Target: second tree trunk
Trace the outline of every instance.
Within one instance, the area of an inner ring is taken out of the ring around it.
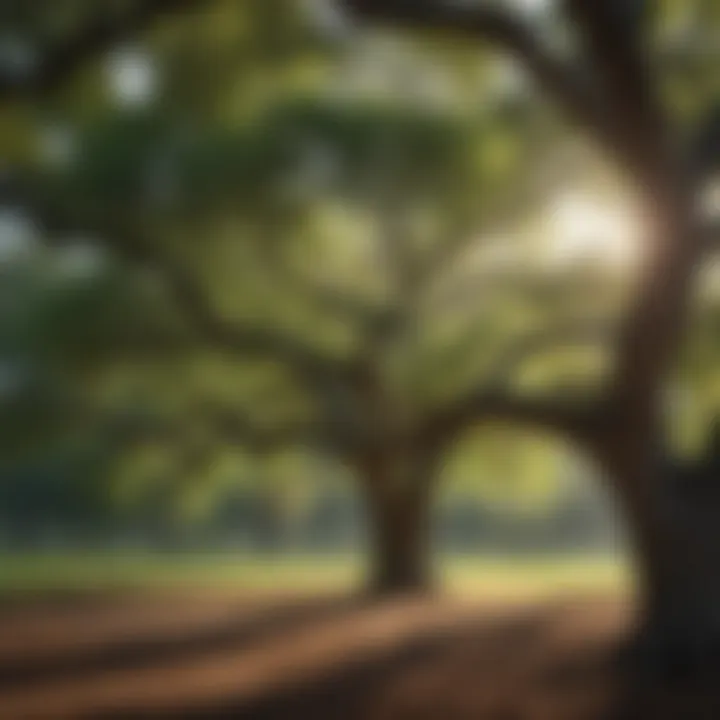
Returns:
[[[370,590],[379,594],[410,593],[426,590],[432,585],[431,556],[431,495],[435,464],[422,451],[409,454],[404,461],[396,455],[378,458],[364,467],[363,480],[366,502],[370,551]]]

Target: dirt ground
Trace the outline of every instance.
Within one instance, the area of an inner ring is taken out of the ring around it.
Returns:
[[[668,682],[634,677],[631,683],[619,669],[617,649],[628,627],[630,613],[623,604],[607,598],[579,597],[533,604],[492,604],[439,598],[371,602],[345,598],[178,591],[112,594],[41,601],[7,602],[0,608],[0,719],[43,718],[233,718],[293,720],[557,720],[671,718],[675,720],[720,720],[720,702],[708,688],[671,688]]]

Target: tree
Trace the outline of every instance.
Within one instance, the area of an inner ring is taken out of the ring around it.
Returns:
[[[668,457],[663,395],[687,323],[688,301],[699,263],[707,249],[708,227],[697,206],[716,168],[717,112],[712,108],[704,121],[695,119],[690,141],[683,140],[678,121],[660,91],[660,72],[653,67],[655,55],[648,42],[653,20],[640,4],[587,0],[569,0],[562,5],[563,16],[570,24],[576,43],[567,55],[544,42],[523,19],[498,6],[405,1],[347,0],[345,6],[359,17],[409,27],[447,31],[492,44],[518,60],[552,102],[614,160],[642,211],[646,234],[644,262],[617,347],[615,368],[600,401],[589,407],[550,405],[529,416],[524,406],[517,407],[511,399],[496,399],[497,407],[509,417],[565,432],[599,464],[625,516],[640,576],[644,631],[660,643],[659,649],[675,648],[689,653],[717,644],[720,632],[720,588],[716,571],[720,545],[714,526],[718,515],[718,500],[708,494],[698,503],[699,480],[679,479],[676,464]],[[459,424],[486,412],[487,398],[481,393],[475,401],[457,403],[434,417],[424,430],[427,443],[456,432]],[[696,472],[698,478],[712,471],[712,442],[705,471]]]
[[[495,169],[483,204],[474,197],[487,169],[468,149],[492,128],[443,113],[418,116],[417,111],[305,101],[275,108],[260,118],[248,135],[211,138],[224,162],[212,166],[223,187],[211,188],[197,171],[199,159],[209,155],[203,144],[174,165],[177,199],[164,219],[137,203],[133,220],[120,219],[114,204],[127,202],[142,181],[130,181],[105,158],[118,145],[124,149],[119,167],[146,168],[145,147],[157,153],[161,135],[118,143],[116,132],[135,132],[135,124],[103,130],[78,154],[74,168],[34,196],[45,197],[45,205],[35,209],[57,243],[79,231],[97,238],[120,257],[140,265],[161,281],[181,328],[159,337],[155,348],[125,337],[125,353],[160,351],[162,377],[153,374],[143,397],[164,392],[189,399],[181,409],[184,419],[158,431],[190,456],[186,469],[176,467],[175,475],[199,474],[219,442],[244,443],[264,452],[295,444],[334,456],[354,470],[367,508],[373,546],[374,587],[382,591],[408,590],[428,584],[431,502],[447,452],[466,425],[436,442],[427,442],[422,429],[443,397],[460,395],[485,375],[488,418],[503,417],[503,407],[494,404],[495,390],[529,355],[602,338],[603,325],[587,320],[578,301],[573,315],[519,340],[498,321],[495,327],[471,305],[463,313],[441,282],[460,278],[454,264],[476,248],[475,233],[503,187]],[[243,375],[262,378],[268,359],[281,371],[268,377],[270,391],[260,403],[240,393],[233,407],[226,387]],[[341,208],[363,233],[355,254],[338,221],[323,227],[324,216]],[[519,288],[539,316],[561,317],[552,307],[562,301],[552,293],[539,305],[531,277]],[[480,265],[487,274],[487,309],[507,291],[507,279]],[[226,373],[212,393],[197,394],[197,368]],[[322,251],[332,281],[307,270],[307,260]],[[318,154],[333,167],[331,177],[311,178]],[[287,199],[287,179],[300,172],[302,192]],[[517,398],[530,414],[544,407],[544,400]],[[241,207],[224,210],[223,194],[245,198]],[[217,229],[232,218],[239,225],[229,237]],[[233,260],[230,288],[221,278]],[[185,244],[181,241],[184,225],[193,228]],[[233,315],[218,310],[220,297]],[[232,318],[254,313],[252,322]],[[240,253],[241,265],[227,253]]]
[[[452,443],[462,430],[482,420],[510,420],[560,432],[585,449],[605,471],[627,517],[645,591],[646,623],[663,637],[714,636],[717,623],[714,609],[719,591],[709,566],[716,547],[713,539],[699,540],[697,510],[675,511],[690,501],[669,476],[677,474],[666,458],[661,394],[678,346],[686,314],[687,295],[709,232],[696,213],[696,200],[712,175],[717,132],[714,112],[687,145],[671,136],[671,118],[659,96],[645,41],[650,19],[641,11],[629,13],[614,2],[568,2],[563,16],[572,23],[576,42],[568,48],[551,33],[541,36],[530,24],[493,5],[450,6],[431,2],[348,0],[345,4],[357,14],[432,29],[444,29],[491,41],[520,62],[562,112],[585,131],[614,162],[641,209],[648,229],[647,258],[618,343],[615,369],[601,398],[563,396],[563,402],[506,392],[495,383],[471,393],[458,393],[446,406],[389,430],[385,425],[371,451],[360,454],[359,470],[380,478],[430,469],[436,456],[432,451]],[[373,420],[388,418],[385,408],[398,406],[382,393],[366,353],[348,362],[348,354],[325,351],[257,326],[238,325],[211,311],[186,269],[196,258],[168,261],[163,250],[127,229],[127,214],[112,217],[114,244],[125,257],[139,260],[165,278],[193,322],[194,333],[242,356],[282,358],[302,387],[312,388],[314,398],[336,398],[338,385],[357,388]],[[416,503],[412,497],[397,502],[398,514],[429,506],[422,496]],[[390,505],[378,504],[376,515],[388,515],[387,527],[392,527]],[[317,424],[290,437],[317,437]],[[697,124],[696,109],[690,108],[684,122]],[[272,441],[289,439],[285,432],[268,432]],[[689,550],[694,563],[687,563],[682,556]],[[407,448],[424,449],[419,457]]]
[[[190,82],[216,55],[236,50],[232,33],[218,46],[217,31],[232,28],[239,9],[194,23],[194,50],[149,38],[149,47],[173,91],[172,108],[108,109],[101,91],[97,102],[106,114],[100,119],[76,121],[76,152],[65,168],[27,172],[17,200],[43,225],[48,243],[59,245],[79,235],[104,244],[113,259],[144,270],[160,285],[159,297],[136,289],[136,302],[163,319],[151,332],[120,336],[101,361],[141,357],[143,411],[120,415],[120,429],[133,444],[146,438],[178,449],[170,471],[180,482],[200,476],[221,444],[244,444],[266,453],[293,444],[336,456],[355,472],[370,518],[375,588],[382,591],[411,590],[429,583],[430,512],[442,464],[459,436],[478,419],[477,411],[453,418],[454,428],[431,437],[427,430],[448,403],[477,401],[487,421],[543,414],[550,403],[545,396],[506,395],[501,389],[526,357],[604,336],[588,307],[608,278],[582,276],[571,312],[561,311],[568,291],[557,279],[472,259],[488,230],[516,222],[520,197],[528,212],[549,187],[524,166],[549,140],[526,134],[528,107],[501,95],[482,110],[399,103],[393,98],[330,102],[320,88],[282,87],[281,102],[258,101],[248,93],[239,130],[226,120],[227,87],[259,72],[272,88],[285,82],[277,65],[224,63],[229,78]],[[91,423],[97,418],[97,385],[84,388],[81,418]],[[516,287],[521,319],[497,309]],[[248,13],[260,30],[277,32],[278,15],[264,21]],[[478,282],[486,296],[481,303],[467,304],[463,287],[477,297]],[[321,253],[328,267],[318,268],[314,253]]]

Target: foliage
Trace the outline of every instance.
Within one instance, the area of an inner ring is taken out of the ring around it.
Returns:
[[[68,85],[40,103],[17,103],[2,113],[3,144],[12,145],[13,170],[26,179],[42,246],[27,257],[4,262],[0,352],[12,390],[1,394],[3,456],[72,442],[83,432],[103,438],[114,465],[118,499],[149,487],[174,498],[173,507],[188,517],[208,507],[227,480],[268,488],[292,514],[306,502],[285,469],[275,469],[276,482],[258,481],[260,461],[217,423],[217,409],[266,428],[291,423],[314,423],[329,416],[333,426],[368,431],[356,395],[330,381],[319,390],[285,356],[230,351],[206,325],[258,328],[298,343],[332,369],[370,357],[398,415],[423,415],[444,403],[461,400],[488,380],[540,393],[569,389],[584,396],[598,393],[606,376],[610,352],[592,346],[558,343],[518,363],[505,359],[505,349],[531,332],[580,320],[615,324],[633,293],[627,269],[580,261],[559,266],[547,257],[554,228],[541,209],[571,188],[614,199],[622,182],[599,157],[580,152],[557,118],[523,85],[507,81],[508,68],[457,43],[328,34],[295,2],[242,3],[217,0],[185,14],[169,15],[117,52],[87,64]],[[494,431],[468,437],[448,472],[488,488],[518,477],[508,491],[534,498],[549,494],[563,468],[558,451]],[[665,89],[682,121],[689,124],[716,90],[711,58],[680,40],[718,22],[713,2],[704,2],[689,16],[686,3],[667,1],[657,24],[656,42],[667,58]],[[31,14],[18,6],[11,28],[23,42],[45,41],[82,28],[96,3],[44,3]],[[710,413],[713,351],[712,332],[704,329],[679,381],[703,387],[692,413]],[[79,248],[102,247],[99,265],[86,273],[67,272],[67,245],[79,242]],[[295,474],[336,450],[299,443],[308,457],[287,461]],[[714,311],[706,301],[699,311],[710,329]],[[151,426],[150,439],[136,437],[135,427]],[[186,311],[206,302],[199,319]]]

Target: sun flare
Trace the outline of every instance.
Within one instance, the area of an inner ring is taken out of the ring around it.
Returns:
[[[550,261],[555,264],[574,264],[578,262],[595,261],[621,269],[633,266],[638,259],[640,225],[631,211],[622,205],[599,200],[574,193],[568,193],[559,197],[550,207],[548,229],[548,251]]]

